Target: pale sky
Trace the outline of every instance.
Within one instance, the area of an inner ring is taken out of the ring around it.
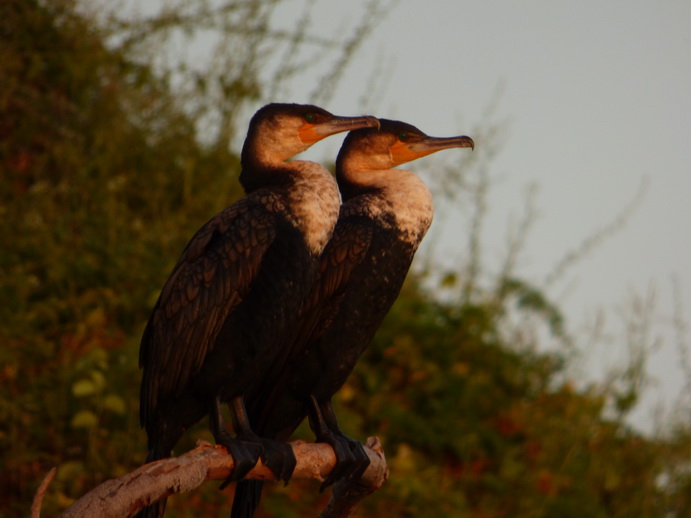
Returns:
[[[476,153],[482,152],[484,142],[472,130],[507,121],[500,149],[488,167],[493,182],[488,201],[488,219],[484,235],[487,267],[496,268],[506,247],[507,227],[523,209],[527,187],[537,185],[537,218],[518,263],[518,276],[539,286],[565,256],[614,220],[645,185],[645,195],[625,226],[584,258],[546,291],[566,314],[568,327],[581,340],[603,314],[605,342],[582,350],[581,379],[596,379],[626,356],[622,307],[632,304],[633,292],[644,298],[654,293],[654,317],[649,341],[657,343],[648,360],[650,380],[643,403],[633,415],[635,424],[647,430],[654,429],[654,409],[662,404],[669,415],[684,386],[674,315],[673,277],[679,284],[684,324],[691,327],[691,142],[691,36],[691,2],[679,0],[657,1],[449,0],[401,0],[356,53],[333,98],[323,107],[342,116],[360,113],[370,77],[378,68],[388,74],[365,109],[374,115],[406,121],[435,136],[467,134],[476,139]],[[365,0],[315,0],[309,33],[346,37],[369,3]],[[428,236],[419,254],[438,254],[448,261],[463,261],[461,214],[465,208],[459,207],[455,218],[438,213],[430,234],[443,236],[433,249]],[[297,77],[285,98],[270,99],[279,102],[307,102],[318,83],[319,70]],[[405,166],[428,181],[438,162],[451,166],[469,150],[452,150]],[[307,0],[283,0],[275,11],[274,28],[292,30]],[[302,156],[317,161],[334,161],[342,138],[330,137]],[[691,330],[686,330],[681,341],[691,357]],[[685,401],[691,404],[691,387],[685,387]],[[141,9],[160,0],[134,3]]]
[[[636,425],[651,428],[653,406],[662,402],[669,408],[683,386],[676,336],[672,326],[673,304],[672,275],[679,280],[686,323],[691,326],[691,143],[691,37],[691,3],[684,1],[502,1],[402,0],[360,50],[346,74],[334,99],[325,108],[342,115],[362,112],[363,77],[369,77],[379,61],[391,74],[375,106],[367,106],[373,115],[404,120],[437,137],[469,133],[484,122],[485,113],[502,85],[492,122],[508,121],[504,142],[489,171],[497,181],[489,197],[490,218],[486,233],[490,252],[504,250],[507,222],[521,210],[527,185],[538,185],[538,217],[519,265],[519,274],[538,285],[566,254],[611,221],[624,209],[647,179],[647,194],[624,228],[578,264],[548,292],[565,309],[571,330],[577,331],[593,320],[597,310],[606,312],[606,330],[614,335],[610,349],[600,346],[584,352],[586,373],[596,376],[599,364],[611,365],[621,358],[623,333],[619,310],[630,298],[631,289],[644,296],[654,289],[656,306],[653,334],[663,339],[650,358],[649,371],[653,381],[642,408],[635,415]],[[326,34],[344,29],[356,20],[366,1],[315,2],[317,26]],[[312,77],[298,79],[292,98],[277,101],[305,102],[300,93],[313,91]],[[318,160],[337,152],[340,139],[316,146],[309,158]],[[296,0],[279,9],[276,20],[288,20],[304,2]],[[420,169],[434,162],[418,161],[406,167],[425,176]],[[460,158],[460,149],[456,156],[444,156],[444,163]],[[434,225],[449,226],[439,218]]]

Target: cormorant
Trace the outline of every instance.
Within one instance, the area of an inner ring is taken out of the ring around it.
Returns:
[[[441,150],[457,147],[474,147],[473,140],[466,136],[443,138],[430,137],[414,126],[398,121],[380,119],[380,129],[360,129],[350,132],[344,140],[336,162],[336,175],[343,201],[335,231],[321,257],[320,278],[314,290],[297,340],[292,347],[291,360],[278,376],[271,375],[272,385],[267,399],[251,398],[247,403],[250,420],[262,436],[286,440],[307,414],[318,442],[327,442],[334,447],[338,463],[321,488],[343,477],[360,476],[370,462],[360,443],[347,437],[338,426],[331,399],[345,381],[397,297],[417,249],[432,221],[433,207],[431,195],[423,182],[412,172],[393,168],[399,165]],[[237,483],[232,518],[250,518],[259,503],[263,483],[257,480],[244,480]]]
[[[254,466],[260,455],[280,479],[288,481],[296,462],[290,446],[258,438],[248,423],[243,396],[260,384],[272,384],[265,377],[273,363],[281,357],[281,347],[296,329],[301,303],[311,291],[316,278],[319,257],[332,232],[337,219],[340,201],[336,181],[320,164],[304,161],[286,161],[328,135],[363,127],[379,127],[376,117],[338,117],[316,106],[292,104],[268,104],[252,117],[242,152],[240,181],[247,195],[212,218],[190,240],[164,286],[143,334],[140,350],[142,374],[140,417],[148,436],[148,462],[167,457],[185,430],[208,414],[215,441],[228,448],[236,463],[230,480],[239,480]],[[221,403],[228,403],[233,419],[235,438],[226,430],[221,413]],[[165,499],[142,511],[141,516],[161,516],[165,507]]]

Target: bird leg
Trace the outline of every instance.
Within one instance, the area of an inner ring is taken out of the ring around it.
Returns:
[[[371,462],[361,443],[345,435],[339,428],[334,410],[330,399],[320,404],[314,396],[310,396],[310,409],[309,416],[310,426],[315,434],[317,442],[325,442],[333,447],[336,457],[336,464],[321,486],[319,491],[323,491],[328,486],[341,479],[351,479],[358,480]]]
[[[224,489],[229,483],[237,481],[243,478],[256,464],[261,454],[261,445],[254,442],[244,441],[233,437],[227,430],[221,411],[221,405],[220,398],[216,397],[214,400],[212,411],[210,413],[210,430],[214,437],[216,443],[225,447],[233,458],[234,462],[234,466],[230,476],[221,484],[220,489]]]
[[[297,462],[292,447],[285,443],[270,439],[260,437],[252,430],[247,413],[243,396],[237,396],[228,403],[233,419],[233,425],[237,435],[236,439],[248,444],[259,445],[261,458],[264,465],[268,467],[276,476],[277,480],[282,480],[286,485],[291,477]]]

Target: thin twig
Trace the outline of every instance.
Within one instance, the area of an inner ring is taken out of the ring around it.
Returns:
[[[40,518],[40,512],[43,499],[50,483],[53,479],[57,470],[54,466],[47,474],[44,478],[37,490],[32,503],[31,510],[31,518]]]

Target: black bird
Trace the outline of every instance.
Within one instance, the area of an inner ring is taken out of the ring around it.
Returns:
[[[248,422],[242,397],[260,384],[272,385],[265,377],[273,363],[283,358],[280,348],[295,331],[303,300],[309,295],[316,278],[319,257],[332,232],[337,219],[340,201],[337,186],[330,173],[319,164],[305,161],[285,161],[326,136],[362,127],[379,127],[375,117],[338,117],[313,105],[269,104],[253,115],[241,155],[242,172],[239,179],[247,195],[211,219],[190,240],[162,291],[144,331],[139,352],[142,371],[140,418],[148,436],[148,462],[167,457],[185,430],[208,414],[215,441],[228,449],[236,461],[230,480],[242,478],[261,456],[279,478],[288,481],[296,461],[290,447],[256,437]],[[221,415],[221,403],[228,403],[237,437],[227,431]],[[161,516],[165,506],[165,500],[142,511],[142,516]]]
[[[297,340],[291,347],[290,360],[280,374],[271,376],[272,388],[247,402],[250,420],[262,436],[286,440],[307,414],[318,441],[332,444],[339,462],[321,487],[345,476],[360,476],[370,462],[360,443],[347,437],[338,426],[331,399],[345,381],[397,297],[417,249],[432,221],[433,205],[429,190],[415,174],[393,167],[441,150],[457,147],[475,147],[472,139],[466,136],[443,138],[429,137],[417,128],[403,122],[380,119],[381,128],[352,130],[344,140],[336,162],[336,175],[343,202],[334,234],[321,256],[320,279],[311,296],[310,310],[303,318]],[[246,480],[237,483],[232,518],[249,518],[258,506],[262,488],[262,481]]]

